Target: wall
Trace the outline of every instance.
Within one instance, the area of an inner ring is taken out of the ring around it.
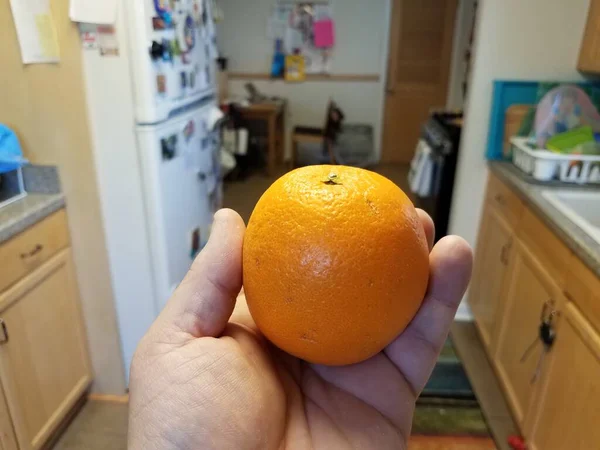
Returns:
[[[467,71],[466,54],[469,46],[472,28],[475,15],[475,5],[478,0],[460,0],[458,7],[456,21],[454,42],[449,85],[447,107],[451,109],[461,109],[464,107],[463,84],[466,79],[466,69]]]
[[[481,0],[479,7],[478,20],[469,95],[466,107],[466,115],[458,166],[450,226],[451,231],[462,236],[473,245],[475,245],[488,173],[484,155],[487,143],[492,93],[492,82],[496,79],[576,80],[583,79],[575,68],[590,0]]]
[[[337,42],[332,63],[332,74],[376,74],[381,77],[379,82],[344,82],[330,81],[324,82],[310,81],[299,84],[287,84],[282,81],[254,81],[257,87],[266,94],[286,97],[289,101],[289,112],[288,129],[296,124],[316,126],[322,126],[329,97],[337,101],[346,114],[346,123],[369,123],[375,129],[377,156],[379,154],[383,108],[385,69],[386,64],[390,0],[332,0],[336,28]],[[229,57],[229,72],[268,73],[271,65],[273,42],[267,38],[267,20],[271,6],[275,4],[275,0],[220,0],[219,4],[225,13],[225,20],[218,26],[219,48],[224,57]],[[230,85],[230,95],[245,95],[243,86],[249,80],[231,80]]]
[[[88,335],[89,346],[95,375],[94,392],[120,394],[125,392],[125,383],[103,230],[87,119],[81,63],[81,50],[76,26],[68,18],[68,0],[52,0],[51,5],[59,39],[61,56],[60,64],[22,66],[14,24],[8,0],[0,0],[0,27],[4,32],[0,50],[2,65],[0,72],[0,121],[17,131],[26,156],[34,163],[58,165],[67,203],[67,210],[77,276]]]

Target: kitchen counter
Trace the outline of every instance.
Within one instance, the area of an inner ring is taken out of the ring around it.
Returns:
[[[547,200],[543,197],[542,192],[552,189],[557,189],[557,187],[530,183],[526,181],[520,171],[510,163],[504,162],[490,162],[489,167],[492,173],[511,187],[514,191],[529,208],[539,216],[542,220],[565,244],[576,255],[600,278],[600,245],[585,232],[570,220]],[[562,184],[559,189],[570,189],[569,185]]]
[[[64,194],[41,194],[35,193],[4,207],[0,208],[0,244],[4,242],[58,210],[65,206],[65,199]]]

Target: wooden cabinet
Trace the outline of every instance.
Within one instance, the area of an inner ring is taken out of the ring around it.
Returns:
[[[484,344],[490,350],[493,346],[492,342],[495,338],[496,323],[500,308],[500,298],[509,261],[510,251],[514,241],[513,228],[494,206],[489,206],[484,209],[475,259],[474,273],[469,296],[469,304],[475,317],[478,328]]]
[[[10,414],[2,388],[0,387],[0,450],[17,450],[17,442]]]
[[[600,336],[573,303],[567,303],[554,345],[545,383],[540,398],[538,413],[527,447],[533,450],[585,450],[598,448],[600,444],[600,428],[597,423],[600,416]]]
[[[600,73],[600,0],[591,0],[587,18],[587,22],[580,50],[578,65],[578,69],[584,72],[593,73]]]
[[[560,289],[554,282],[551,275],[544,266],[543,262],[521,239],[517,239],[509,275],[506,281],[503,294],[506,304],[503,312],[496,350],[494,356],[497,371],[518,424],[523,426],[537,383],[534,378],[543,348],[540,341],[526,359],[522,359],[529,346],[538,339],[539,328],[543,310],[546,309],[548,313],[553,309],[559,307],[562,298]]]
[[[502,312],[501,294],[511,257],[514,240],[515,228],[519,223],[523,208],[521,201],[502,182],[492,175],[489,180],[486,192],[484,211],[482,217],[475,258],[473,279],[470,288],[468,300],[476,321],[483,342],[488,352],[492,352],[495,345],[497,330],[497,318]]]
[[[48,257],[41,265],[0,294],[0,318],[5,322],[8,339],[0,343],[0,380],[6,403],[0,395],[0,440],[7,428],[5,417],[11,423],[20,450],[36,450],[42,447],[86,390],[91,382],[91,372],[76,283],[70,249],[67,247]],[[2,440],[2,450],[15,448],[8,432],[7,445]],[[3,407],[8,410],[9,415],[1,414]],[[50,223],[57,216],[51,216]]]
[[[469,300],[481,336],[517,423],[531,450],[591,449],[600,446],[600,429],[596,425],[600,412],[600,279],[586,267],[536,215],[522,204],[508,186],[494,177],[490,178],[477,248],[475,267]],[[538,366],[543,349],[539,336],[540,321],[552,311],[556,312],[554,326],[557,335],[555,343]],[[525,359],[524,354],[537,339],[536,345]]]

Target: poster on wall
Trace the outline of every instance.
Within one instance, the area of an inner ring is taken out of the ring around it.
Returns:
[[[332,8],[329,3],[297,2],[277,3],[272,8],[268,23],[267,34],[270,39],[282,42],[285,55],[299,55],[304,57],[304,69],[306,74],[312,74],[329,73],[331,69],[331,62],[335,40],[335,24],[333,18]]]
[[[24,64],[45,63],[56,63],[60,61],[59,46],[55,23],[52,14],[49,0],[11,0],[10,4],[14,21],[20,48],[22,61]]]

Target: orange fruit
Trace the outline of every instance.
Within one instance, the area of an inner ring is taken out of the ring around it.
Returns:
[[[330,365],[344,365],[362,361],[378,353],[403,331],[419,309],[427,287],[429,271],[428,247],[423,227],[412,203],[399,187],[384,177],[366,170],[342,166],[310,166],[295,170],[278,179],[264,194],[256,205],[248,224],[243,247],[243,282],[249,310],[259,329],[271,342],[284,351],[309,362]]]

